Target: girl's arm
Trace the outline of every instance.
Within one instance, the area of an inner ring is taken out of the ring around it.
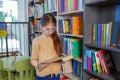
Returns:
[[[31,61],[32,65],[36,67],[37,69],[39,66],[39,48],[40,50],[39,40],[37,40],[37,38],[33,40],[32,46],[32,50]]]

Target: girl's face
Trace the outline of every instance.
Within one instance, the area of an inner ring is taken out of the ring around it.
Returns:
[[[55,29],[55,24],[53,23],[49,23],[43,27],[43,32],[46,36],[50,36],[54,33]]]

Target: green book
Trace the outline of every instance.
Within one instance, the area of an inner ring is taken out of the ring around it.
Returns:
[[[79,58],[82,54],[82,46],[79,44],[82,43],[79,39],[71,39],[72,45],[72,53],[74,58]]]

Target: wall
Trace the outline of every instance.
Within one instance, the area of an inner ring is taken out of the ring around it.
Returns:
[[[23,25],[23,27],[21,27],[21,37],[20,41],[21,47],[20,49],[22,54],[28,56],[29,55],[28,42],[28,25]],[[18,0],[18,22],[28,22],[28,11],[27,13],[28,5],[28,0]]]

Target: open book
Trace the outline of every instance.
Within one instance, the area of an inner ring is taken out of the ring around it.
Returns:
[[[73,58],[73,56],[63,56],[65,57],[60,57],[52,59],[42,62],[43,63],[48,63],[46,64],[51,63],[60,61],[64,62]]]

